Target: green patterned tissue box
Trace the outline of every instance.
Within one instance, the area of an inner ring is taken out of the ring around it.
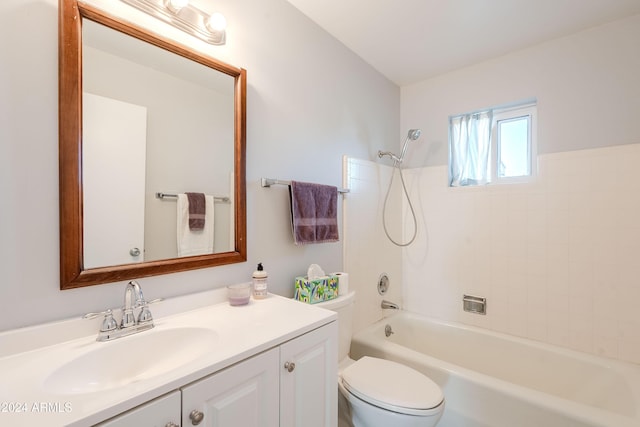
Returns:
[[[295,278],[295,290],[294,299],[311,304],[317,303],[333,299],[338,296],[338,275],[329,275],[318,279],[310,280],[306,277],[299,276]]]

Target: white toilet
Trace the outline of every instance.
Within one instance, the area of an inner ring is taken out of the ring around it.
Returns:
[[[339,331],[338,347],[339,363],[338,383],[339,391],[339,427],[433,427],[438,423],[444,410],[444,397],[439,386],[423,374],[407,366],[392,361],[366,356],[357,361],[350,359],[348,355],[352,333],[352,316],[355,291],[346,295],[315,305],[338,313]]]

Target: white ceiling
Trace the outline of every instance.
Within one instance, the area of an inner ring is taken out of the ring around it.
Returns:
[[[413,83],[453,70],[608,22],[640,13],[640,0],[320,0],[287,0],[293,5],[392,81],[401,86]]]

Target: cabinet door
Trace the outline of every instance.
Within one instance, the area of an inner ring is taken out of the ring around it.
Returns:
[[[182,389],[183,406],[182,421],[182,427],[194,425],[213,427],[277,427],[279,422],[278,406],[279,396],[278,378],[279,350],[275,348],[232,366],[218,373],[212,375]]]
[[[337,423],[337,321],[281,345],[280,362],[280,405],[281,427],[335,427]]]
[[[181,398],[179,390],[171,393],[147,403],[139,406],[123,414],[97,425],[99,427],[129,427],[134,426],[157,427],[176,427],[180,425],[181,411]]]

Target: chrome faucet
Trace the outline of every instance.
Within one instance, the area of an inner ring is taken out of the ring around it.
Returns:
[[[147,304],[144,298],[142,290],[139,284],[135,281],[130,281],[125,288],[125,292],[123,312],[120,328],[129,328],[141,323],[152,322],[152,317]],[[141,308],[137,321],[134,315],[133,310],[136,308]]]
[[[400,308],[397,304],[386,300],[383,300],[381,303],[381,308],[384,309],[390,309],[399,310]]]
[[[114,317],[111,309],[102,312],[92,313],[88,313],[82,317],[86,319],[91,319],[103,314],[105,315],[96,341],[108,341],[147,330],[154,327],[153,318],[148,306],[163,299],[158,299],[147,302],[144,298],[142,290],[139,284],[135,281],[130,281],[125,287],[124,305],[122,309],[122,318],[119,326]],[[137,318],[134,313],[134,310],[140,308]]]

